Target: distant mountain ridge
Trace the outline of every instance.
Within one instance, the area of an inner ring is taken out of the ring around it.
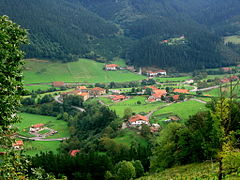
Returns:
[[[233,65],[240,61],[238,52],[223,43],[222,36],[240,33],[240,4],[238,0],[228,0],[230,1],[219,0],[144,0],[50,0],[35,1],[31,0],[4,0],[0,2],[0,14],[7,14],[15,21],[30,30],[31,45],[25,48],[28,57],[34,57],[58,59],[66,62],[74,60],[78,57],[84,57],[103,60],[110,60],[115,57],[124,57],[130,63],[139,66],[158,66],[164,68],[174,68],[181,71],[188,71],[210,67]],[[163,40],[180,36],[185,35],[188,44],[171,47],[165,44],[158,43]]]

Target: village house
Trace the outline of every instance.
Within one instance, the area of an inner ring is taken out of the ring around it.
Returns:
[[[151,125],[150,130],[152,133],[159,132],[160,126],[159,124],[152,124],[152,127]]]
[[[89,93],[84,91],[83,93],[81,90],[76,89],[76,90],[71,91],[69,92],[65,92],[61,93],[60,97],[61,96],[62,97],[68,95],[77,95],[82,97],[83,99],[83,101],[85,101],[90,98],[90,94]]]
[[[233,70],[233,68],[229,67],[222,67],[224,68],[220,68],[225,72],[228,72]]]
[[[56,81],[51,84],[55,87],[61,87],[65,86],[65,83],[61,81]]]
[[[179,121],[181,119],[177,116],[171,116],[167,117],[170,118],[164,121],[165,122],[170,122]]]
[[[189,93],[189,90],[185,89],[174,89],[173,92],[176,93],[184,93],[185,94]]]
[[[84,93],[84,92],[88,92],[89,91],[87,87],[85,86],[78,86],[77,85],[76,90],[79,90]]]
[[[16,149],[23,149],[23,146],[24,144],[22,140],[17,140],[12,146]]]
[[[189,79],[184,82],[186,84],[190,84],[194,83],[194,80],[193,79]]]
[[[136,115],[131,117],[128,121],[129,125],[132,126],[139,126],[144,124],[149,125],[150,123],[149,124],[149,119],[145,116],[143,116],[138,114]]]
[[[123,95],[112,95],[111,98],[112,96],[112,101],[117,102],[127,99],[127,97]]]
[[[174,101],[178,101],[180,96],[181,95],[173,95],[172,97]]]
[[[110,71],[114,71],[118,69],[119,67],[119,65],[115,64],[106,64],[105,66],[105,70]]]
[[[36,132],[42,130],[42,128],[46,125],[44,124],[36,124],[31,126],[29,131],[32,132]]]
[[[106,94],[106,89],[105,89],[98,87],[94,87],[96,88],[92,88],[90,91],[90,94],[95,96],[100,95]]]
[[[166,70],[159,70],[155,71],[146,71],[146,75],[149,77],[154,77],[162,75],[167,75]]]
[[[77,154],[78,152],[79,154],[80,150],[72,150],[69,152],[70,156],[75,157]]]

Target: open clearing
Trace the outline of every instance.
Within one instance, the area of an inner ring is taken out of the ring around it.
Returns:
[[[54,138],[58,138],[69,137],[70,135],[68,128],[67,122],[66,122],[62,120],[57,120],[55,117],[38,115],[35,114],[21,113],[21,118],[22,118],[21,122],[16,124],[15,126],[19,128],[19,134],[25,136],[30,137],[34,137],[28,133],[29,127],[32,125],[38,124],[43,123],[41,124],[46,124],[46,126],[56,131],[58,131],[58,133],[48,137],[49,139]]]
[[[190,116],[196,114],[197,112],[206,110],[205,104],[195,101],[192,100],[188,101],[187,101],[179,103],[175,103],[169,106],[163,108],[157,111],[152,115],[155,116],[163,114],[176,115],[180,117],[181,119],[185,120]]]
[[[230,42],[236,44],[240,44],[240,36],[236,35],[232,36],[228,36],[224,37],[224,42],[226,43]]]
[[[41,152],[53,151],[51,152],[56,153],[57,153],[57,149],[59,148],[61,142],[57,141],[48,142],[38,141],[24,141],[24,152],[25,150],[24,154],[33,156]]]
[[[167,103],[159,102],[147,103],[145,102],[146,98],[147,97],[142,96],[138,96],[131,99],[124,101],[119,102],[114,104],[110,106],[110,109],[114,110],[120,117],[123,117],[124,115],[124,110],[127,108],[131,108],[134,113],[144,113],[146,114],[152,111],[157,109],[159,107]],[[142,103],[141,104],[137,104],[138,101]]]
[[[39,83],[48,83],[56,81],[72,82],[93,83],[108,83],[113,81],[116,82],[125,82],[136,81],[141,80],[146,78],[140,75],[129,72],[124,70],[116,71],[107,71],[103,70],[104,66],[104,63],[100,63],[92,60],[80,59],[79,61],[67,63],[44,61],[26,60],[26,63],[24,73],[24,84]]]

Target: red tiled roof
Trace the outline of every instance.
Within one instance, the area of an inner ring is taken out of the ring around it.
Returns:
[[[153,102],[157,101],[153,98],[148,99],[149,102]]]
[[[188,93],[190,91],[186,89],[174,89],[173,92],[180,93]]]
[[[87,89],[86,86],[78,86],[77,88],[81,90],[86,90]]]
[[[70,152],[70,156],[75,157],[73,156],[77,156],[75,155],[81,151],[79,150],[71,150]]]
[[[155,90],[159,90],[157,87],[153,86],[145,86],[144,89],[151,88],[149,89]]]
[[[105,89],[98,87],[96,87],[91,90],[95,91],[104,91]]]
[[[135,122],[139,120],[141,120],[149,122],[149,119],[145,116],[143,116],[138,114],[134,116],[132,116],[129,120],[129,122]]]
[[[17,140],[15,144],[12,145],[14,146],[23,146],[23,141],[21,140]]]
[[[35,124],[37,125],[32,125],[32,128],[39,128],[44,126],[44,124]]]
[[[80,96],[86,96],[90,94],[86,92],[85,93],[77,94]]]
[[[119,65],[115,64],[109,64],[105,65],[105,67],[119,67]]]
[[[178,100],[179,99],[179,95],[174,95],[172,96],[174,100]]]
[[[111,96],[113,101],[121,100],[126,99],[126,96],[122,95],[113,95]]]
[[[52,83],[54,87],[59,87],[64,86],[64,82],[60,81],[57,81]]]
[[[223,67],[222,70],[227,71],[231,71],[233,69],[230,67]]]
[[[163,95],[167,94],[167,91],[165,90],[159,89],[154,90],[152,91],[156,94],[160,94]]]

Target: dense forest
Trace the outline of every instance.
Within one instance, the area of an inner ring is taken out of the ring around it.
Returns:
[[[31,41],[29,45],[23,47],[29,58],[34,57],[60,60],[64,62],[73,61],[80,57],[84,57],[97,60],[108,61],[116,57],[123,57],[129,63],[138,66],[157,66],[163,68],[170,68],[174,67],[178,71],[189,71],[193,69],[198,69],[236,64],[239,60],[239,51],[231,46],[226,46],[222,40],[223,36],[238,34],[240,30],[239,19],[240,6],[238,0],[222,1],[197,0],[193,1],[188,0],[180,1],[174,0],[170,1],[166,0],[105,0],[101,1],[93,0],[62,0],[58,1],[54,0],[50,1],[45,0],[38,2],[31,0],[23,0],[25,1],[14,0],[10,1],[4,0],[0,2],[0,14],[6,14],[29,31]],[[173,47],[168,44],[160,43],[161,41],[179,37],[185,35],[185,44],[175,43]]]

